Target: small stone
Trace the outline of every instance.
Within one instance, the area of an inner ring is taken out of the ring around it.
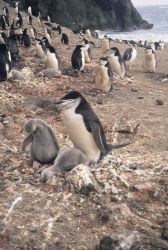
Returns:
[[[96,103],[101,105],[102,104],[103,104],[102,98],[98,97],[100,98],[98,98]]]
[[[134,92],[138,92],[138,90],[137,89],[131,88],[131,91]]]
[[[162,235],[161,233],[162,238],[163,238],[168,241],[168,227],[164,227],[162,230]]]
[[[81,164],[77,166],[66,175],[66,179],[72,191],[78,192],[84,194],[84,195],[88,195],[91,191],[95,191],[98,187],[98,185],[92,173],[90,172],[89,167],[82,164]]]
[[[139,95],[138,99],[144,99],[144,97],[140,96]]]
[[[95,250],[115,250],[117,246],[118,247],[119,246],[119,242],[115,240],[113,240],[110,236],[106,236],[102,238],[99,243],[96,247]]]
[[[157,105],[163,105],[164,104],[162,100],[157,99],[156,102]]]

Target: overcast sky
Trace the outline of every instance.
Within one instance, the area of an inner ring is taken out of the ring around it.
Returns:
[[[155,0],[157,1],[151,0],[132,0],[132,3],[136,6],[151,5],[168,5],[168,0]]]

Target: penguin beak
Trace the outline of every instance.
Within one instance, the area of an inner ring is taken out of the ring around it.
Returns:
[[[58,109],[58,110],[62,111],[61,110],[67,109],[72,107],[74,102],[77,100],[75,99],[71,99],[65,100],[61,99],[55,102],[54,103]]]

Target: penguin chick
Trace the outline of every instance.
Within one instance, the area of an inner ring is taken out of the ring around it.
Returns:
[[[120,52],[119,52],[118,48],[114,47],[110,49],[111,53],[108,58],[110,64],[112,69],[113,73],[115,73],[121,78],[123,78],[125,74],[124,60],[123,59],[121,56]]]
[[[30,36],[29,36],[27,28],[26,27],[23,31],[23,33],[22,37],[23,43],[25,47],[25,48],[29,48],[31,45],[31,43]]]
[[[12,66],[11,63],[11,56],[10,52],[7,47],[6,44],[0,44],[0,81],[4,81],[8,79],[9,78]]]
[[[29,134],[25,139],[23,142],[22,146],[22,150],[25,151],[25,149],[31,142],[31,159],[30,161],[33,165],[33,161],[37,161],[43,164],[48,164],[52,163],[55,159],[57,155],[59,150],[59,146],[56,138],[54,133],[52,129],[47,123],[42,120],[38,119],[30,119],[30,120],[26,122],[25,127],[26,132]]]
[[[75,72],[76,71],[80,71],[84,69],[85,65],[85,57],[84,50],[85,50],[89,47],[86,45],[77,45],[75,49],[72,54],[71,60],[72,66]]]
[[[95,79],[96,87],[101,90],[105,92],[111,91],[112,89],[112,79],[113,75],[110,63],[108,61],[107,57],[102,57],[99,59],[99,63],[96,68],[96,72]]]
[[[145,56],[144,60],[143,67],[146,73],[147,72],[151,72],[151,73],[156,71],[157,63],[156,59],[156,55],[154,51],[153,51],[151,47],[148,47],[145,51]]]
[[[127,48],[123,56],[123,57],[125,68],[126,70],[130,70],[133,64],[134,63],[137,56],[137,52],[136,49],[132,48],[128,48],[128,50]]]
[[[82,94],[76,91],[71,91],[59,100],[60,101],[55,102],[56,107],[61,111],[65,128],[68,135],[74,146],[82,151],[87,157],[90,162],[96,162],[101,158],[99,157],[105,156],[108,152],[112,150],[112,148],[117,148],[126,146],[131,143],[126,143],[117,145],[107,144],[105,134],[103,128],[99,119],[96,114],[92,109],[90,105],[82,95]]]
[[[89,165],[89,161],[84,153],[82,153],[79,149],[75,148],[69,148],[71,149],[67,149],[59,151],[58,155],[54,162],[53,166],[50,167],[43,170],[41,174],[41,180],[42,182],[46,182],[48,178],[49,178],[55,175],[70,171],[76,166],[80,164],[82,164]]]

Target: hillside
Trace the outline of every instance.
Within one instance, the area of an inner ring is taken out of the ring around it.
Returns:
[[[55,22],[75,30],[78,29],[84,29],[89,27],[91,30],[98,29],[104,30],[109,29],[121,30],[144,29],[148,29],[152,27],[151,25],[141,18],[140,14],[137,11],[130,0],[84,0],[47,0],[22,0],[21,5],[24,10],[27,10],[28,5],[32,6],[33,14],[38,15],[39,10],[45,18],[48,15],[50,15],[53,22]],[[12,0],[8,0],[7,2],[12,3]]]

